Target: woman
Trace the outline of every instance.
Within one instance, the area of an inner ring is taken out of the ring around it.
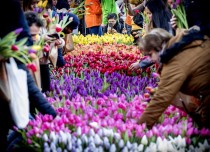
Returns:
[[[24,13],[26,11],[34,11],[34,9],[38,7],[38,4],[40,0],[23,0],[23,9]]]
[[[158,120],[158,119],[165,110],[173,102],[171,102],[174,98],[179,92],[192,96],[197,101],[192,100],[187,103],[180,104],[181,100],[176,100],[175,105],[184,105],[179,108],[184,109],[193,119],[197,123],[199,127],[205,127],[210,128],[210,117],[209,119],[210,111],[210,79],[209,75],[210,71],[210,60],[209,56],[210,50],[210,40],[207,36],[203,39],[195,40],[188,44],[183,48],[179,49],[175,44],[181,40],[187,35],[197,29],[184,30],[177,32],[177,36],[173,36],[166,31],[162,29],[153,29],[142,39],[140,43],[140,47],[146,55],[150,57],[153,62],[157,62],[161,61],[163,64],[160,81],[158,89],[142,115],[139,121],[140,124],[145,123],[148,127],[152,127]],[[171,50],[176,50],[177,54],[171,54]],[[183,96],[184,98],[187,96]]]
[[[172,28],[170,24],[170,20],[172,16],[171,12],[170,11],[162,0],[151,0],[147,2],[145,6],[145,13],[148,18],[148,22],[144,25],[145,30],[145,34],[147,33],[154,28],[161,28],[166,30],[171,33],[173,33],[173,32]],[[147,60],[143,60],[144,63],[143,64],[138,61],[132,64],[130,67],[131,70],[135,70],[139,68],[144,68],[148,67],[152,65],[152,62],[146,59]]]

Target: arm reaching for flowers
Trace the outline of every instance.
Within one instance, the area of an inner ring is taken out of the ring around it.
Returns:
[[[183,68],[178,61],[174,60],[168,65],[164,65],[161,75],[160,82],[158,86],[158,89],[154,95],[154,96],[148,105],[141,117],[139,121],[140,124],[145,123],[147,124],[147,127],[151,128],[158,120],[159,118],[166,109],[171,103],[174,98],[179,91],[184,82],[187,77],[187,73]]]

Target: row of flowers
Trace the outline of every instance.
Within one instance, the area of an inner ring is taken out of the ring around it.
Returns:
[[[56,109],[60,117],[55,119],[48,115],[43,116],[38,114],[35,119],[30,122],[25,132],[22,132],[25,141],[21,144],[24,144],[41,151],[44,149],[47,151],[60,149],[59,151],[66,149],[66,151],[70,151],[73,149],[78,151],[87,150],[93,151],[96,150],[123,151],[131,151],[136,150],[141,151],[158,150],[163,152],[168,151],[178,151],[193,150],[200,148],[202,151],[209,148],[208,140],[210,136],[210,130],[204,128],[200,130],[193,124],[192,119],[188,117],[185,113],[174,107],[170,106],[161,117],[158,124],[151,129],[150,130],[146,128],[145,124],[139,125],[138,120],[148,103],[144,101],[144,99],[141,95],[137,96],[130,102],[126,100],[125,95],[122,94],[119,98],[115,95],[104,96],[100,98],[94,98],[90,96],[84,98],[78,94],[73,100],[53,98],[49,97],[48,99]]]
[[[73,36],[73,40],[75,44],[80,44],[84,45],[91,44],[121,44],[132,45],[134,40],[135,39],[131,36],[118,33],[114,33],[116,34],[106,34],[102,36],[90,35],[85,36],[81,35],[75,35]]]

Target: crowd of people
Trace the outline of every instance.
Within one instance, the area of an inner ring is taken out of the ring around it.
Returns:
[[[139,124],[144,123],[150,128],[157,122],[159,117],[170,104],[172,104],[187,112],[200,127],[205,127],[210,128],[210,121],[208,116],[210,115],[210,57],[208,56],[210,52],[210,18],[207,18],[208,10],[206,1],[192,0],[184,0],[184,3],[187,15],[187,19],[190,29],[177,29],[176,18],[171,12],[171,0],[145,0],[141,3],[137,4],[132,4],[127,0],[85,0],[84,5],[85,15],[78,16],[70,12],[82,2],[81,1],[73,0],[64,1],[48,0],[47,10],[51,12],[56,16],[62,13],[73,19],[63,30],[65,37],[57,37],[48,33],[46,27],[46,20],[38,15],[35,11],[40,0],[23,0],[22,3],[18,0],[7,0],[5,1],[0,1],[0,14],[1,18],[4,22],[0,24],[0,38],[4,37],[8,33],[22,27],[23,29],[18,38],[19,39],[27,37],[28,39],[26,44],[30,46],[38,40],[37,35],[43,37],[46,44],[50,46],[50,49],[56,49],[58,54],[55,67],[61,67],[65,65],[62,53],[74,50],[72,33],[93,34],[101,36],[106,33],[114,34],[112,33],[132,34],[135,36],[141,28],[145,29],[144,37],[138,37],[138,43],[140,48],[148,58],[140,62],[133,63],[130,67],[133,70],[148,67],[155,63],[159,64],[160,82],[157,90],[145,111],[139,120]],[[26,66],[17,60],[16,61],[19,68],[27,71],[27,79],[31,119],[33,119],[36,109],[43,114],[47,114],[51,115],[56,119],[56,112],[42,94],[50,90],[50,72],[49,63],[52,62],[49,58],[49,54],[43,51],[37,62],[38,68],[40,73],[30,73]],[[14,123],[11,116],[8,102],[0,97],[0,151],[9,151],[12,147],[8,150],[8,146],[13,142],[12,138],[8,138],[8,133],[15,132],[12,127]],[[141,17],[137,18],[142,11],[149,18],[146,23]],[[5,16],[5,6],[9,6],[10,9]]]

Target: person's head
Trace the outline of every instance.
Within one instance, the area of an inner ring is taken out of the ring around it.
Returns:
[[[77,29],[77,27],[78,27],[80,23],[79,19],[76,15],[71,13],[67,13],[66,15],[68,15],[68,20],[71,19],[72,19],[71,23],[70,23],[65,27],[63,31],[65,33],[63,34],[68,34],[73,33],[71,32],[75,29]]]
[[[108,24],[112,24],[114,26],[117,22],[117,14],[115,13],[110,13],[110,15],[109,13],[107,17],[108,23]]]
[[[48,2],[47,7],[51,9],[54,7],[56,8],[57,2],[59,1],[55,0],[48,0]]]
[[[145,11],[144,9],[146,15],[148,16],[150,22],[152,22],[152,12],[147,8],[149,7],[145,7]]]
[[[156,29],[153,29],[141,39],[140,38],[139,45],[140,49],[143,50],[143,51],[145,55],[150,57],[153,62],[157,62],[159,61],[159,57],[160,53],[162,50],[163,44],[167,43],[170,39],[173,36],[170,33],[163,29],[159,28],[154,28]]]
[[[40,28],[44,26],[43,21],[39,18],[38,14],[32,11],[27,11],[29,12],[25,12],[25,16],[29,27],[30,29],[30,33],[32,37],[33,42],[34,41],[37,41],[37,35],[39,35],[40,29]]]
[[[37,3],[41,0],[23,0],[23,10],[26,11],[32,11],[39,6],[36,6],[39,4]]]
[[[152,19],[153,27],[156,28],[162,28],[168,31],[172,30],[171,29],[171,28],[169,23],[172,16],[171,12],[170,11],[166,5],[163,1],[164,0],[149,0],[146,4],[146,8],[150,11],[152,15]]]

